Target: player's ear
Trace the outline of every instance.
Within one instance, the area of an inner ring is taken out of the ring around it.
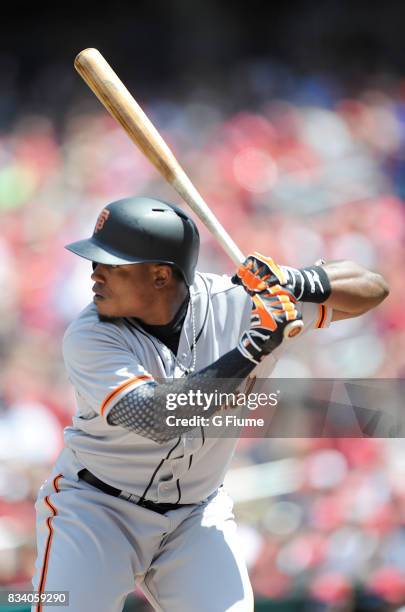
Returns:
[[[167,285],[171,281],[173,274],[171,266],[164,264],[153,264],[153,269],[152,271],[153,275],[153,279],[155,288],[159,289]]]

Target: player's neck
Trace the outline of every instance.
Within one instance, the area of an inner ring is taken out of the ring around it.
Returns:
[[[189,294],[187,286],[183,283],[177,283],[172,287],[167,287],[164,292],[161,293],[154,304],[154,307],[147,312],[144,317],[138,319],[143,323],[150,326],[161,326],[169,324],[174,319],[180,308],[184,303]]]

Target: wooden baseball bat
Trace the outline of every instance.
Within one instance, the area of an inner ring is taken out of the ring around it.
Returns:
[[[179,163],[157,130],[119,78],[98,50],[91,48],[87,48],[79,53],[75,58],[74,65],[79,74],[109,112],[121,125],[135,144],[153,164],[160,173],[197,215],[207,228],[215,237],[236,265],[240,264],[245,258],[240,250],[212,212]],[[301,331],[302,321],[293,321],[284,330],[284,337],[292,337]]]

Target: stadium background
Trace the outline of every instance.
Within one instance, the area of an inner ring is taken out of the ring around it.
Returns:
[[[402,26],[405,9],[401,2],[292,1],[272,7],[266,2],[233,3],[206,1],[139,2],[101,10],[90,4],[57,15],[18,1],[4,9],[0,47],[0,390],[0,587],[29,587],[35,553],[33,504],[39,487],[62,445],[62,428],[68,424],[75,405],[61,359],[61,336],[70,319],[91,299],[90,266],[62,249],[64,244],[91,232],[96,214],[106,202],[131,194],[147,194],[179,201],[106,113],[72,68],[74,54],[90,45],[100,49],[168,140],[199,189],[243,251],[261,250],[283,263],[306,265],[318,258],[352,258],[385,274],[392,294],[380,308],[361,319],[340,323],[293,347],[277,370],[278,376],[403,378],[405,373],[404,263],[405,197],[405,59]],[[402,439],[324,439],[241,440],[228,482],[237,501],[236,510],[259,609],[296,610],[403,610],[405,605],[405,451]],[[229,273],[233,266],[204,231],[200,269]],[[128,610],[150,609],[138,595],[127,604]]]

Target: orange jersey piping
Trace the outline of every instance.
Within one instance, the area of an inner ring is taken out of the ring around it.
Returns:
[[[101,407],[100,411],[102,417],[104,414],[108,404],[118,395],[124,390],[128,387],[136,384],[145,380],[153,380],[153,377],[150,375],[143,375],[141,376],[137,376],[125,381],[111,392],[103,401]]]
[[[40,575],[38,590],[39,595],[43,593],[45,589],[45,584],[47,575],[50,552],[54,531],[52,524],[53,519],[57,516],[57,510],[54,505],[50,501],[49,496],[46,496],[44,500],[45,503],[51,511],[53,515],[46,519],[48,530],[48,536],[45,548],[44,558]],[[54,478],[53,483],[54,490],[57,494],[59,492],[58,483],[59,479],[64,475],[60,474]],[[38,602],[36,609],[36,612],[42,612],[43,608],[42,602]]]

